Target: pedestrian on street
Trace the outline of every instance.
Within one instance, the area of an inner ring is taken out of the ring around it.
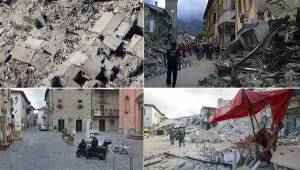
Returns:
[[[216,44],[215,49],[216,54],[215,59],[218,59],[220,56],[220,48],[218,44]]]
[[[186,56],[185,53],[186,55],[186,47],[183,43],[181,46],[183,58],[187,57]]]
[[[172,126],[169,130],[167,136],[169,133],[170,137],[170,141],[171,145],[174,145],[174,143],[176,136],[176,129],[173,127]]]
[[[199,45],[196,45],[195,49],[197,58],[198,61],[200,58],[200,50]]]
[[[180,126],[177,132],[177,134],[179,142],[179,147],[181,147],[181,145],[185,146],[185,139],[184,141],[185,135],[185,131],[184,127]]]
[[[180,70],[180,55],[178,51],[176,49],[176,44],[174,41],[172,44],[171,42],[171,47],[166,53],[164,60],[164,66],[167,67],[167,75],[166,82],[168,87],[171,87],[172,84],[173,89],[176,85],[177,77],[177,71]],[[173,79],[172,81],[171,77],[173,73]]]

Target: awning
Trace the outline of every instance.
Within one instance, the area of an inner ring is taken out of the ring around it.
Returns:
[[[283,124],[282,120],[287,110],[289,102],[293,94],[293,89],[269,90],[257,90],[241,89],[233,99],[227,105],[223,107],[217,108],[213,116],[209,117],[209,122],[217,122],[229,119],[241,118],[248,116],[250,112],[253,116],[259,112],[268,105],[272,106],[271,107],[272,115],[272,127],[275,122],[279,122],[279,127],[282,128]]]

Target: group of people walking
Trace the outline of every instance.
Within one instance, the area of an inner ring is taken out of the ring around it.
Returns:
[[[197,56],[197,59],[200,60],[203,58],[205,58],[209,60],[211,60],[219,58],[220,54],[220,48],[218,44],[215,45],[211,44],[199,44],[195,46],[195,52]]]
[[[170,141],[171,145],[174,145],[176,139],[177,140],[179,141],[179,147],[184,146],[185,146],[185,139],[184,141],[185,135],[185,128],[182,126],[181,126],[177,128],[175,127],[171,127],[169,130],[167,135],[170,135]]]
[[[168,87],[173,87],[173,89],[176,85],[177,77],[177,73],[181,68],[181,55],[184,59],[186,57],[186,53],[188,53],[191,57],[193,52],[193,47],[199,61],[203,58],[205,58],[210,60],[214,59],[213,58],[214,55],[217,59],[220,55],[220,48],[218,45],[206,44],[200,44],[195,46],[191,46],[182,44],[177,45],[174,41],[171,45],[170,49],[166,52],[164,59],[164,65],[167,69],[167,74],[166,83]]]

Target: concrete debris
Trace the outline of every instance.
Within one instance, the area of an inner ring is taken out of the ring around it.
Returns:
[[[299,86],[300,72],[300,65],[299,61],[300,51],[299,44],[300,46],[300,26],[299,22],[300,16],[300,7],[300,3],[292,0],[272,0],[267,3],[265,10],[271,13],[275,19],[271,19],[269,22],[260,20],[248,24],[244,24],[243,29],[239,32],[236,40],[232,42],[230,46],[224,51],[220,59],[216,63],[216,73],[206,78],[208,86],[221,87],[227,87],[229,86],[238,87],[294,87]]]
[[[143,40],[144,42],[143,33],[143,2],[139,0],[126,0],[86,1],[66,0],[52,1],[44,0],[38,1],[26,0],[22,1],[8,0],[2,0],[0,3],[0,49],[0,61],[1,87],[39,87],[43,86],[62,87],[143,87]],[[28,69],[32,67],[35,69]]]

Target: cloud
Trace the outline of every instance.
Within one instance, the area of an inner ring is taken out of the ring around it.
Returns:
[[[197,89],[166,89],[152,88],[150,89],[144,89],[145,99],[145,104],[153,104],[157,106],[168,118],[174,118],[193,115],[196,114],[200,114],[200,109],[201,111],[202,106],[217,107],[217,98],[221,98],[229,100],[233,98],[239,89],[230,88],[222,89],[209,89],[211,88],[205,89],[201,88]]]
[[[14,90],[20,90],[25,91],[23,92],[27,95],[26,96],[30,102],[32,106],[36,109],[40,108],[46,105],[45,100],[44,102],[44,97],[46,89],[36,88],[19,88]]]
[[[207,3],[208,0],[178,0],[178,18],[181,20],[187,21],[196,20],[202,20],[203,18],[203,16]],[[165,0],[157,0],[159,6],[163,8],[165,7]],[[153,5],[155,4],[155,0],[145,0],[145,2]]]

